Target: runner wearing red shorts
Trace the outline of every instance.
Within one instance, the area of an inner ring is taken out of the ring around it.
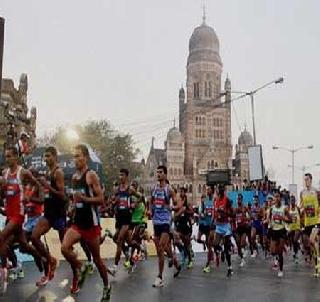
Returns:
[[[4,210],[7,217],[6,225],[0,233],[0,257],[5,258],[8,256],[9,248],[8,244],[16,241],[19,243],[21,252],[29,254],[33,256],[37,266],[42,273],[43,267],[40,255],[32,245],[28,244],[25,234],[22,227],[25,219],[24,213],[23,196],[23,181],[30,180],[36,182],[31,173],[18,165],[18,150],[14,147],[8,147],[5,152],[5,158],[8,169],[4,170],[2,181],[2,192],[6,201]]]
[[[77,256],[73,249],[74,245],[81,240],[85,242],[92,255],[95,264],[103,281],[104,285],[103,295],[101,301],[110,301],[111,288],[108,284],[108,276],[106,267],[100,255],[100,229],[98,213],[98,206],[103,203],[103,192],[101,188],[99,179],[96,173],[88,168],[89,153],[88,148],[84,145],[79,145],[75,147],[74,160],[75,160],[76,172],[73,176],[72,180],[73,186],[73,201],[75,205],[75,216],[72,224],[65,234],[61,249],[62,253],[73,269],[74,275],[71,290],[72,294],[79,292],[80,287],[83,283],[85,275],[81,269],[81,263],[77,258]]]

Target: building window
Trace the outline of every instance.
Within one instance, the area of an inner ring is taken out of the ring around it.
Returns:
[[[212,98],[212,82],[209,82],[209,94],[208,92],[210,98],[211,96]]]
[[[192,193],[192,184],[189,184],[189,193]]]
[[[171,172],[173,172],[171,167],[169,170],[169,175],[170,175],[174,174]]]
[[[200,194],[202,191],[202,187],[200,183],[198,186],[198,193]]]
[[[174,172],[174,176],[178,175],[177,174],[177,169],[175,167]]]
[[[194,98],[197,99],[201,96],[200,95],[199,82],[195,83],[194,84]]]

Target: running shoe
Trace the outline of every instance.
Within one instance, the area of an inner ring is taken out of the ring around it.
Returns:
[[[163,287],[164,285],[162,278],[159,277],[158,276],[152,286],[158,288]]]
[[[109,273],[113,276],[115,276],[117,272],[118,268],[118,266],[114,264],[113,267],[109,268],[108,269]]]
[[[257,252],[258,251],[254,250],[251,256],[251,258],[256,258],[257,256]]]
[[[203,270],[204,273],[210,273],[211,271],[211,269],[209,265],[208,265],[204,267]]]
[[[17,280],[18,276],[16,268],[13,268],[9,270],[9,279],[13,281]]]
[[[94,267],[93,263],[89,262],[86,263],[87,268],[87,272],[90,276],[91,275],[94,273]]]
[[[284,275],[283,271],[280,271],[279,269],[277,276],[280,278],[282,278]]]
[[[241,259],[240,266],[240,267],[244,267],[245,263],[244,259]]]
[[[230,278],[233,274],[233,272],[232,268],[228,268],[227,273],[227,277]]]
[[[22,279],[24,278],[24,269],[23,271],[22,267],[18,269],[17,274],[17,278]]]
[[[174,278],[178,277],[178,276],[180,273],[182,269],[181,265],[179,265],[175,273],[174,274]]]
[[[188,266],[187,264],[187,269],[191,269],[193,266],[193,261],[189,261]]]
[[[126,269],[129,269],[131,265],[130,262],[130,260],[128,260],[124,262],[123,265]]]
[[[274,270],[278,270],[279,268],[279,264],[278,260],[274,260],[272,264],[272,269]]]
[[[106,228],[105,231],[105,235],[110,238],[113,239],[114,236],[110,230]]]
[[[107,286],[106,285],[103,289],[103,294],[101,300],[100,298],[100,302],[106,302],[110,301],[111,295],[111,285]]]
[[[49,281],[49,277],[45,275],[43,275],[40,279],[40,280],[36,282],[36,286],[38,287],[42,287],[46,285]]]

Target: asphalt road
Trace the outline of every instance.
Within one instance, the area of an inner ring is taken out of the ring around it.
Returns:
[[[224,263],[218,268],[214,268],[210,274],[202,273],[202,266],[205,260],[205,254],[197,253],[193,269],[183,271],[177,279],[173,279],[173,270],[166,267],[164,277],[165,286],[160,289],[152,288],[152,284],[157,274],[157,259],[153,257],[144,262],[139,263],[139,267],[134,273],[129,275],[122,267],[115,278],[109,277],[113,288],[111,302],[180,301],[186,302],[201,301],[240,301],[247,302],[251,301],[290,302],[305,302],[320,301],[320,279],[315,279],[312,275],[312,270],[303,263],[295,265],[289,256],[285,258],[285,278],[279,279],[271,268],[271,261],[258,258],[254,260],[248,259],[245,268],[239,268],[237,258],[233,259],[234,276],[230,279],[226,279],[226,267]],[[30,302],[39,301],[43,302],[56,301],[70,302],[75,301],[83,301],[90,302],[99,301],[102,290],[102,284],[101,280],[96,272],[88,277],[80,293],[75,296],[70,296],[69,291],[71,272],[66,262],[61,262],[55,278],[45,287],[38,290],[34,284],[39,275],[34,264],[30,263],[25,263],[25,278],[9,284],[8,291],[5,296],[0,298],[0,301],[26,301]],[[107,261],[110,266],[111,261]]]

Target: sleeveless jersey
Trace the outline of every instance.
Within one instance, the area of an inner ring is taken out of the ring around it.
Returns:
[[[236,227],[243,226],[247,225],[248,217],[247,218],[247,213],[244,207],[238,208],[240,207],[236,208],[236,226],[238,226]]]
[[[29,218],[30,217],[41,216],[43,212],[43,204],[34,202],[31,201],[31,198],[36,195],[36,193],[33,189],[33,187],[27,186],[26,186],[24,190],[24,197],[29,197],[29,201],[25,206],[25,212]]]
[[[251,217],[253,221],[257,221],[260,220],[259,213],[260,215],[260,207],[258,206],[253,205],[251,209]]]
[[[132,196],[131,199],[131,201],[135,203],[135,208],[133,209],[132,216],[132,222],[136,224],[140,224],[144,223],[143,218],[144,220],[145,209],[145,205],[143,201],[144,200],[139,200],[136,196]]]
[[[74,224],[81,229],[89,229],[95,226],[99,225],[98,207],[92,204],[86,203],[80,200],[75,201],[75,207]],[[79,178],[81,179],[73,179],[73,188],[74,192],[78,192],[83,194],[88,197],[93,197],[94,195],[91,187],[87,184],[86,177],[88,170]]]
[[[227,196],[224,196],[222,199],[218,198],[215,200],[214,207],[214,216],[216,223],[225,224],[229,222],[228,219],[228,215],[227,210],[228,200]]]
[[[315,189],[312,188],[309,190],[306,189],[301,192],[302,198],[301,205],[304,209],[304,214],[305,212],[304,219],[304,223],[305,227],[310,226],[316,225],[318,222],[318,209],[319,207],[317,197],[317,193]]]
[[[45,217],[49,217],[53,219],[57,219],[66,216],[65,202],[64,198],[60,197],[59,195],[52,192],[46,188],[44,190],[44,215]],[[58,190],[54,176],[55,171],[59,168],[57,166],[51,173],[49,172],[47,173],[46,178],[48,183],[54,190]]]
[[[18,216],[24,216],[23,193],[23,187],[21,181],[21,175],[22,167],[18,166],[17,170],[13,173],[10,173],[10,169],[7,169],[4,177],[6,181],[4,186],[5,200],[5,209],[8,219]]]
[[[213,198],[211,198],[211,199],[207,196],[204,201],[200,208],[200,213],[204,214],[204,217],[200,217],[199,220],[199,224],[204,225],[211,225],[212,221],[213,221],[214,209],[214,205]]]
[[[153,224],[156,225],[171,224],[171,217],[170,200],[169,187],[167,184],[166,186],[162,188],[161,188],[158,184],[154,190],[153,189],[152,195],[153,203],[152,207],[153,217],[152,216]]]
[[[285,220],[284,222],[285,214],[285,206],[281,205],[279,208],[275,206],[272,206],[271,219],[271,228],[274,230],[281,230],[285,228]]]
[[[289,225],[290,231],[293,231],[300,230],[300,215],[297,207],[295,207],[294,211],[290,206],[289,212],[290,218],[291,216],[292,221]]]

